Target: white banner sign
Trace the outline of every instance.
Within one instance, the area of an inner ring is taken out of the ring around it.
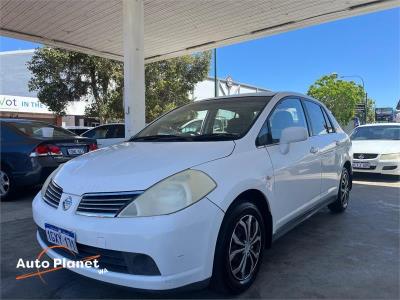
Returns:
[[[50,114],[53,113],[48,110],[47,106],[41,103],[38,98],[29,97],[25,97],[6,95],[0,95],[0,111],[16,112],[35,113],[46,113]]]

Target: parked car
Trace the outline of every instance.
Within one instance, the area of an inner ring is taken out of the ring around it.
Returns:
[[[2,199],[9,198],[18,187],[25,186],[31,186],[43,183],[49,174],[53,171],[61,164],[71,159],[89,151],[97,149],[97,145],[95,140],[77,136],[67,130],[43,122],[20,119],[0,119],[1,131],[1,145],[0,152],[1,156],[0,185],[0,195]]]
[[[199,286],[210,283],[216,288],[232,293],[239,293],[247,289],[255,279],[263,259],[265,247],[270,247],[274,240],[323,207],[328,206],[331,211],[339,213],[347,209],[352,182],[350,138],[344,133],[331,113],[323,104],[307,96],[293,93],[274,93],[270,92],[226,97],[195,102],[171,111],[146,127],[129,141],[91,153],[68,162],[54,172],[33,201],[33,215],[38,228],[38,243],[44,248],[54,244],[62,245],[70,250],[50,249],[46,252],[50,257],[71,259],[84,257],[99,254],[99,266],[109,271],[103,274],[95,269],[72,269],[80,274],[105,282],[142,289],[167,290],[195,284]],[[200,131],[182,131],[183,125],[200,118],[204,119]],[[227,127],[216,126],[215,121],[225,119]],[[58,192],[56,196],[50,193],[55,186]]]
[[[112,124],[106,124],[98,126],[81,134],[81,136],[89,138],[96,139],[99,148],[101,148],[120,143],[125,141],[125,125],[122,123],[114,123]]]
[[[391,175],[400,175],[400,123],[378,123],[359,126],[352,132],[351,137],[353,148],[353,168],[355,172],[360,172],[375,173]]]
[[[64,128],[76,134],[76,135],[80,135],[91,129],[93,129],[93,127],[83,126],[65,126]]]

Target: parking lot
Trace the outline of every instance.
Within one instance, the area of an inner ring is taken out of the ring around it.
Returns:
[[[355,180],[348,210],[344,214],[336,215],[332,214],[326,209],[318,213],[278,240],[266,254],[256,283],[240,298],[399,298],[399,249],[400,183],[390,178],[366,176],[358,176]],[[40,278],[36,277],[16,281],[16,276],[25,272],[15,267],[19,258],[33,259],[41,252],[35,238],[36,231],[31,212],[31,201],[37,190],[24,191],[15,201],[1,203],[1,298],[136,298],[153,297],[160,298],[166,296],[172,298],[219,298],[219,295],[209,290],[194,291],[169,294],[143,294],[130,289],[106,284],[85,278],[67,270],[62,270],[44,275],[46,283],[41,282]]]

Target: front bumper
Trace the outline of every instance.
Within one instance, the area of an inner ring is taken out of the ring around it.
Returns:
[[[176,213],[164,216],[129,218],[102,218],[77,215],[75,211],[80,200],[80,196],[63,194],[60,203],[68,196],[72,198],[73,204],[68,211],[63,211],[61,203],[57,209],[46,204],[38,193],[33,202],[33,215],[35,223],[41,228],[47,223],[75,232],[77,243],[103,249],[144,254],[151,257],[157,265],[161,275],[153,276],[135,275],[111,271],[100,273],[95,268],[75,269],[71,270],[85,276],[109,283],[147,290],[166,290],[178,288],[194,283],[203,281],[211,277],[213,264],[215,246],[219,230],[224,214],[218,207],[206,198],[201,200],[189,207]],[[50,249],[46,253],[52,258],[63,258],[60,254]],[[42,248],[47,248],[46,244],[38,233],[37,238]]]
[[[380,156],[376,157],[378,158],[372,159],[353,159],[353,172],[374,173],[378,174],[391,175],[400,175],[400,161],[394,160],[380,160]],[[354,167],[354,163],[369,163],[370,167],[366,169],[362,168],[358,168]]]

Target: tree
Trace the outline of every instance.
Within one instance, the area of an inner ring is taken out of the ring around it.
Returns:
[[[123,64],[117,61],[56,48],[39,48],[35,52],[31,60],[27,65],[32,74],[32,78],[29,82],[29,90],[37,91],[39,100],[48,106],[50,110],[59,115],[63,115],[69,102],[86,100],[89,104],[86,110],[88,116],[100,118],[101,123],[124,118],[123,103]],[[163,113],[175,107],[190,102],[189,94],[193,89],[196,83],[206,78],[209,71],[211,52],[205,52],[194,55],[189,55],[158,62],[147,64],[145,71],[146,93],[146,120],[149,122]]]
[[[355,115],[355,111],[356,105],[364,102],[365,97],[365,93],[362,86],[352,81],[346,81],[338,79],[338,74],[332,74],[323,76],[310,86],[307,94],[323,102],[334,115],[340,124],[344,126],[348,124]]]
[[[36,50],[30,62],[28,62],[28,68],[33,75],[28,84],[30,91],[37,91],[39,100],[48,106],[50,110],[59,115],[64,115],[66,107],[70,101],[77,101],[86,100],[89,104],[87,111],[89,115],[98,117],[101,122],[114,118],[122,112],[122,101],[121,108],[114,110],[109,110],[116,98],[121,98],[121,92],[119,87],[118,79],[123,67],[121,63],[116,61],[61,49],[44,47]]]
[[[66,106],[69,101],[77,101],[81,99],[82,95],[86,95],[88,91],[88,84],[86,80],[82,80],[81,75],[83,71],[81,67],[86,57],[79,53],[65,51],[60,49],[42,48],[36,50],[31,60],[27,65],[33,76],[29,82],[28,85],[30,91],[36,91],[40,101],[48,106],[50,110],[54,112],[58,115],[64,115]]]
[[[150,121],[159,116],[159,115],[172,109],[190,102],[189,96],[189,92],[193,91],[195,84],[205,79],[208,76],[211,57],[211,52],[208,51],[194,55],[189,55],[153,63],[147,64],[145,69],[146,91],[146,120]]]
[[[375,101],[372,99],[368,98],[367,105],[367,123],[374,123],[375,121]]]

